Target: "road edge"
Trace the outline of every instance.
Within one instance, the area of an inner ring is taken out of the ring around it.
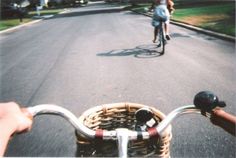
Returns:
[[[42,17],[37,17],[35,18],[39,18],[29,22],[27,22],[23,24],[21,24],[17,26],[12,27],[4,30],[0,31],[0,35],[1,34],[13,31],[22,27],[34,24],[35,23],[39,22],[45,19],[51,18],[56,15],[56,14],[49,17],[40,16]],[[65,10],[57,14],[62,14],[63,14],[69,11],[69,9],[63,9]]]
[[[171,24],[177,25],[185,28],[199,32],[212,36],[225,40],[229,41],[234,42],[236,41],[236,38],[232,36],[216,32],[208,30],[194,26],[180,22],[173,20],[171,20]]]
[[[181,22],[175,20],[171,20],[170,23],[175,25],[183,27],[191,30],[205,34],[221,39],[226,40],[231,42],[235,42],[236,41],[236,37],[220,33],[208,30],[194,26]],[[152,14],[145,13],[141,13],[136,11],[130,10],[136,13],[144,15],[150,17],[152,17]]]
[[[37,19],[39,20],[35,20],[22,24],[21,24],[17,26],[11,27],[11,28],[0,31],[0,35],[1,34],[13,31],[22,27],[34,24],[35,23],[42,21],[44,19]]]

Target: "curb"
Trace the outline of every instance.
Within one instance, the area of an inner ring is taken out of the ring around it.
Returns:
[[[12,27],[8,29],[1,31],[0,30],[0,34],[6,33],[20,28],[26,26],[39,22],[43,20],[44,19],[37,19],[39,20],[34,20],[30,22],[25,23],[14,27]]]
[[[33,21],[18,25],[19,26],[12,27],[8,29],[0,31],[0,35],[1,34],[13,31],[22,27],[30,25],[41,21],[45,19],[48,19],[46,18],[40,17],[39,19],[35,20],[33,20]],[[57,14],[63,14],[69,11],[69,9],[65,9],[65,10]],[[55,16],[54,14],[53,16]],[[50,16],[49,18],[51,18]]]
[[[220,39],[226,40],[231,42],[235,42],[236,40],[236,38],[233,36],[228,35],[212,31],[197,27],[187,24],[177,21],[173,20],[171,20],[170,23],[175,25],[179,26],[195,31],[206,34],[211,36],[216,37]],[[152,17],[152,14],[145,13],[141,13],[136,11],[132,11],[134,12],[145,15],[146,16]]]
[[[229,41],[234,42],[236,41],[235,37],[228,35],[212,31],[204,29],[190,25],[176,21],[175,20],[171,20],[171,24],[177,25],[185,28],[199,32],[212,36],[225,40]]]

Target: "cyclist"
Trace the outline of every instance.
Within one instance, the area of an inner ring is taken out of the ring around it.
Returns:
[[[32,116],[25,110],[20,109],[19,105],[13,102],[8,102],[10,103],[0,103],[0,146],[0,157],[2,157],[3,156],[9,140],[13,134],[30,130],[32,123]]]
[[[161,19],[162,20],[165,22],[164,25],[164,29],[167,41],[168,40],[170,40],[169,29],[170,14],[174,11],[174,7],[173,9],[174,3],[173,4],[172,0],[155,0],[152,4],[152,5],[149,10],[150,10],[154,9],[154,12],[152,20],[152,25],[154,28],[154,36],[153,43],[157,42],[156,41],[156,38],[158,34],[158,27],[160,23]]]

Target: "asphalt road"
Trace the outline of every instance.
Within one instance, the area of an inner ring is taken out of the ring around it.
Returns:
[[[145,16],[122,10],[121,8],[99,3],[90,3],[87,7],[73,8],[68,12],[57,16],[1,35],[0,43],[1,47],[1,101],[15,101],[23,105],[30,106],[45,103],[54,103],[69,109],[78,116],[88,108],[105,103],[124,102],[126,101],[154,106],[166,114],[172,110],[183,105],[192,104],[194,95],[198,92],[204,90],[209,90],[214,92],[227,103],[226,111],[236,115],[235,70],[236,63],[234,43],[228,42],[179,27],[171,24],[171,41],[167,43],[166,53],[161,57],[152,41],[153,31],[150,18]],[[198,115],[187,115],[177,119],[173,123],[173,136],[171,148],[171,157],[235,157],[235,138],[225,132],[221,129],[210,124],[207,119]],[[57,157],[62,156],[71,157],[76,156],[76,145],[73,127],[62,118],[55,116],[40,116],[36,118],[31,132],[14,136],[9,145],[5,156],[42,156]]]

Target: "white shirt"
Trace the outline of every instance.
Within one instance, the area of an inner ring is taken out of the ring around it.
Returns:
[[[165,4],[166,6],[167,2],[166,0],[165,0],[160,0],[160,4]]]

